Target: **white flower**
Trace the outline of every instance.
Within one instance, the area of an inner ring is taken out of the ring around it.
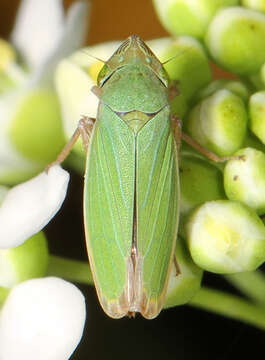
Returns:
[[[56,213],[60,208],[64,200],[66,194],[69,178],[69,174],[59,166],[53,166],[48,173],[43,172],[34,178],[18,185],[9,190],[6,194],[0,207],[0,249],[15,247],[22,244],[26,240],[44,227]]]
[[[86,316],[85,301],[81,292],[73,285],[61,279],[53,277],[29,280],[19,284],[12,289],[2,309],[0,316],[0,360],[65,360],[69,358],[78,344],[82,336]]]
[[[37,173],[48,163],[54,159],[64,144],[64,137],[62,128],[59,104],[53,86],[53,75],[56,64],[63,58],[81,46],[85,39],[87,27],[88,7],[88,2],[80,1],[75,2],[64,17],[63,0],[23,0],[18,12],[14,28],[11,35],[12,42],[25,63],[24,68],[17,64],[14,57],[10,55],[8,63],[5,57],[1,69],[14,85],[0,95],[0,183],[9,185],[24,181]],[[0,42],[0,65],[1,57],[5,55],[2,50],[8,48]]]

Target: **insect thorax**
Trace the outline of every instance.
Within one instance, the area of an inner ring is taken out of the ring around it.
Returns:
[[[127,115],[126,116],[126,121],[132,122],[135,115],[144,125],[150,118],[150,116],[145,114],[156,113],[168,104],[168,90],[152,70],[145,66],[141,66],[138,64],[124,66],[124,67],[116,71],[106,82],[102,87],[102,95],[101,100],[113,110],[113,111],[121,113],[132,113]],[[133,112],[137,110],[140,113]]]
[[[117,115],[122,118],[133,131],[136,135],[140,130],[155,114],[151,113],[151,114],[140,112],[142,111],[136,110],[131,111],[126,113],[120,113],[116,112]]]

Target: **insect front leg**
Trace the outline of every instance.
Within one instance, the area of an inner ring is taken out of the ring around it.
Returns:
[[[180,95],[180,92],[178,87],[179,81],[176,80],[172,82],[169,87],[169,101],[173,100],[175,98],[179,95]]]
[[[180,153],[181,140],[182,128],[182,124],[181,119],[180,119],[175,115],[173,115],[172,118],[172,123],[174,134],[176,144],[178,152],[179,155]]]
[[[78,126],[69,141],[62,150],[57,157],[55,161],[49,164],[46,168],[46,172],[49,172],[48,171],[52,166],[61,164],[67,157],[69,154],[74,145],[80,136],[81,136],[84,148],[87,153],[90,138],[95,122],[96,119],[85,116],[81,116],[83,117],[79,120]]]
[[[174,253],[174,260],[173,258],[174,262],[174,265],[176,273],[175,274],[176,277],[181,274],[180,266],[179,265],[177,261],[176,255]]]

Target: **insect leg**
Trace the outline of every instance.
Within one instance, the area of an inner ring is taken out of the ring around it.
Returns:
[[[180,92],[177,85],[180,83],[176,80],[174,81],[173,81],[169,87],[169,98],[170,102],[172,100],[180,94]]]
[[[100,99],[101,98],[102,90],[101,88],[97,86],[93,86],[91,89],[91,90],[94,94],[95,95]]]
[[[90,137],[95,122],[95,118],[90,118],[86,116],[82,116],[82,117],[79,121],[78,126],[69,141],[62,150],[57,157],[55,161],[49,164],[46,168],[46,172],[49,172],[48,171],[52,166],[60,164],[66,159],[77,140],[78,140],[79,136],[81,136],[83,144],[85,151],[87,151]]]
[[[172,118],[172,124],[174,132],[175,139],[177,147],[178,153],[180,153],[181,140],[182,128],[182,124],[181,119],[180,119],[175,115],[173,115]]]
[[[182,132],[181,135],[182,140],[183,140],[192,147],[206,157],[211,160],[217,162],[224,162],[230,160],[245,160],[245,156],[227,156],[221,157],[215,154],[202,146],[188,135]]]
[[[174,264],[176,272],[175,276],[177,276],[181,274],[181,271],[178,263],[176,257],[176,255],[174,255]]]

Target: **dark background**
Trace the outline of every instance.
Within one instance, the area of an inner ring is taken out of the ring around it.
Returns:
[[[81,343],[71,358],[75,360],[92,359],[137,359],[141,360],[172,359],[186,360],[193,359],[212,359],[216,360],[237,359],[243,356],[255,358],[264,356],[265,337],[263,332],[251,326],[192,308],[188,306],[181,306],[162,312],[157,319],[150,321],[142,319],[139,315],[134,319],[113,320],[107,317],[100,308],[93,287],[81,286],[77,284],[86,297],[87,305],[87,315],[86,328]],[[86,44],[94,44],[98,42],[124,38],[133,33],[140,35],[143,39],[148,39],[168,35],[157,19],[153,9],[151,0],[93,0],[92,5],[91,21]],[[62,209],[46,228],[51,253],[78,259],[86,260],[82,218],[82,178],[72,172],[71,180],[67,198]],[[0,0],[0,36],[7,38],[12,26],[19,0]],[[220,276],[205,274],[203,283],[236,293]],[[65,1],[66,7],[73,1]]]

